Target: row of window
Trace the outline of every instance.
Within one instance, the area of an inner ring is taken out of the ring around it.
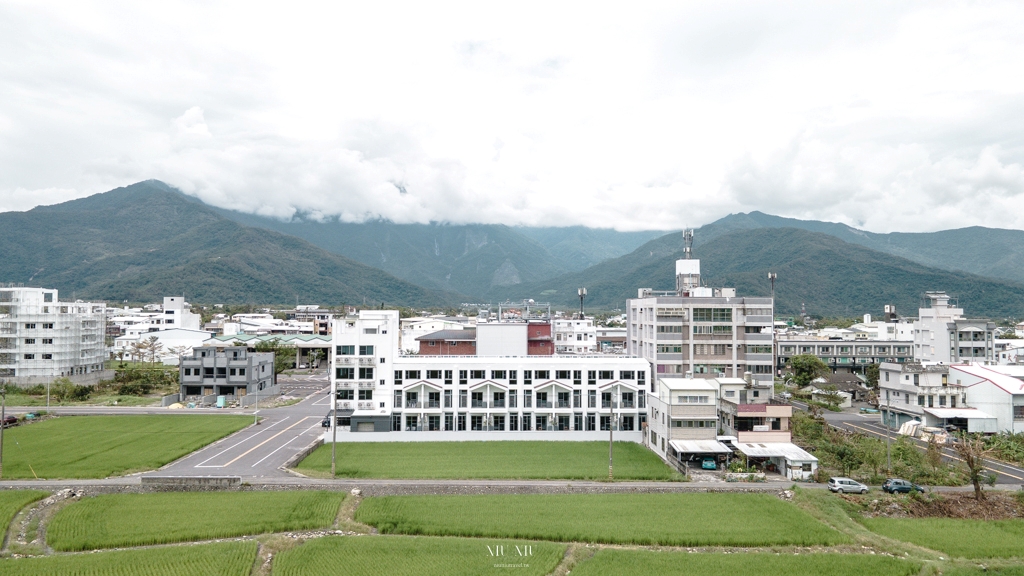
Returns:
[[[50,353],[44,353],[40,355],[42,360],[51,360],[54,356]],[[36,354],[28,353],[23,355],[24,360],[31,360],[35,359]]]
[[[583,408],[582,392],[578,390],[571,392],[558,392],[552,397],[546,392],[539,392],[534,396],[533,391],[527,390],[522,394],[523,408],[533,408],[535,398],[537,408]],[[459,408],[518,408],[519,395],[515,389],[507,392],[492,392],[489,403],[485,398],[484,392],[474,392],[470,394],[463,390],[458,395]],[[403,395],[402,391],[394,391],[394,405],[397,409],[403,406],[407,408],[442,408],[442,393],[431,391],[426,393],[427,399],[421,403],[419,393],[415,391],[406,391]],[[645,395],[631,392],[622,392],[620,396],[621,402],[620,407],[625,409],[638,408],[645,408]],[[590,390],[587,397],[587,408],[598,408],[597,391]],[[445,390],[443,396],[443,408],[453,408],[453,394],[451,390]],[[609,392],[601,393],[601,408],[611,407],[613,400],[613,394]],[[353,390],[338,390],[338,400],[353,400]],[[368,400],[372,398],[372,390],[360,390],[359,400]]]
[[[425,416],[406,414],[404,420],[401,413],[392,414],[391,427],[392,431],[467,431],[467,423],[471,431],[527,431],[532,430],[587,431],[608,430],[614,426],[619,430],[631,431],[637,428],[638,422],[632,415],[625,415],[615,419],[605,415],[591,414],[557,415],[550,418],[546,415],[526,413],[512,413],[508,415],[478,415],[462,413]],[[646,421],[646,415],[641,414],[639,418],[639,427]]]
[[[23,342],[27,345],[36,344],[37,339],[33,338],[26,338]],[[39,340],[41,340],[41,344],[53,344],[53,338],[43,338]]]
[[[523,383],[528,385],[532,383],[534,379],[543,381],[550,380],[553,371],[556,379],[565,381],[572,380],[577,386],[582,383],[583,370],[522,370]],[[444,380],[446,384],[452,384],[454,370],[396,370],[394,374],[396,384],[401,383],[405,380],[421,380],[426,373],[426,380]],[[490,380],[508,380],[509,384],[518,384],[519,370],[490,370]],[[587,370],[587,376],[588,384],[595,385],[598,380],[615,380],[615,370]],[[459,384],[466,384],[469,379],[480,380],[487,379],[488,370],[458,370]],[[645,382],[647,374],[643,371],[621,370],[617,372],[620,380],[635,380],[641,384]]]
[[[246,376],[246,368],[232,368],[228,369],[224,367],[210,367],[200,368],[196,368],[184,368],[183,372],[185,376],[200,376],[212,378],[223,378],[228,375],[233,376]]]
[[[356,378],[356,368],[352,367],[340,367],[336,369],[336,378],[343,380],[352,380]],[[372,380],[374,377],[374,367],[361,367],[358,369],[359,379],[364,380]]]
[[[24,326],[25,329],[36,329],[38,324],[34,323],[25,323]],[[54,329],[54,324],[52,323],[41,323],[42,329]]]
[[[356,355],[357,347],[354,345],[343,345],[339,346],[336,346],[336,355],[349,356]],[[374,345],[360,345],[358,348],[358,356],[374,356]]]

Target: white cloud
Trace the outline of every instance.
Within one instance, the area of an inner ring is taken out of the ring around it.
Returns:
[[[1015,209],[1023,188],[1024,78],[1015,72],[1024,57],[1024,8],[1016,4],[750,2],[645,4],[618,11],[544,2],[499,9],[479,4],[371,4],[256,8],[246,3],[183,3],[7,3],[0,10],[0,151],[0,210],[18,210],[103,191],[140,180],[156,177],[216,205],[281,217],[365,219],[612,226],[628,229],[697,226],[731,212],[750,210],[851,223],[877,231],[928,230],[977,224],[1024,229],[1024,211]]]

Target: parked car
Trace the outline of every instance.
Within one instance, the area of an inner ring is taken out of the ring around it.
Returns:
[[[331,412],[327,412],[329,413],[323,418],[321,425],[324,428],[329,428],[331,425]]]
[[[792,394],[789,392],[783,392],[779,394],[779,397],[784,400],[789,400],[792,398]]]
[[[890,478],[885,480],[882,486],[882,490],[890,494],[901,493],[909,493],[913,491],[925,492],[924,488],[911,482],[900,479]]]
[[[705,470],[717,470],[717,465],[715,459],[710,457],[708,457],[703,459],[701,464],[701,468]]]
[[[19,422],[16,416],[5,416],[1,425],[5,428],[15,425]]]
[[[829,490],[835,493],[843,493],[847,492],[851,493],[858,492],[865,495],[869,490],[868,486],[851,479],[842,477],[833,477],[829,478],[828,485]]]

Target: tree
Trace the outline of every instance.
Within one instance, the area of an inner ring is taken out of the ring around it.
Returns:
[[[934,434],[929,437],[925,460],[932,467],[933,471],[937,471],[942,465],[942,451]]]
[[[322,350],[318,349],[313,349],[308,353],[309,362],[309,366],[312,371],[317,368],[320,360],[324,354]]]
[[[794,383],[801,387],[809,385],[815,378],[823,377],[829,374],[830,370],[826,364],[814,355],[805,354],[795,356],[790,359],[790,366],[792,371]]]
[[[273,338],[269,340],[259,342],[254,346],[255,352],[269,352],[274,354],[274,374],[275,378],[274,382],[276,385],[278,375],[284,371],[294,366],[297,350],[293,347],[284,345],[278,338]]]
[[[963,432],[954,446],[955,451],[966,467],[969,481],[973,484],[977,501],[985,499],[981,486],[982,481],[988,482],[991,477],[984,469],[984,460],[993,450],[985,447],[984,438],[979,435],[971,436]]]
[[[155,364],[157,359],[163,350],[163,346],[158,337],[152,336],[147,338],[144,343],[145,349],[150,359],[150,364]]]
[[[880,374],[880,368],[879,364],[870,364],[865,367],[865,374],[869,388],[877,388],[878,386]]]
[[[180,345],[168,348],[168,352],[180,358],[182,356],[188,354],[191,349],[189,346]]]
[[[877,440],[870,438],[863,438],[860,443],[861,456],[864,464],[871,468],[872,471],[875,476],[880,476],[880,471],[885,462],[885,452],[883,443]]]
[[[823,401],[832,406],[837,407],[841,404],[843,399],[835,385],[825,385],[820,390],[820,395],[823,399]]]
[[[842,471],[844,476],[848,476],[852,471],[857,469],[864,462],[860,451],[853,445],[846,443],[837,445],[833,453]]]

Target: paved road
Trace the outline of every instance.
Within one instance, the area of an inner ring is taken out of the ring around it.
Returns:
[[[843,412],[824,412],[825,419],[831,426],[853,432],[857,432],[872,437],[884,440],[887,435],[886,428],[881,422],[881,416],[877,414],[862,414]],[[1014,485],[1018,486],[1024,484],[1024,468],[988,459],[986,469],[997,475],[997,484]],[[942,451],[945,460],[962,461],[951,448],[944,447]],[[917,439],[911,439],[922,451],[927,450],[927,443]],[[793,406],[802,410],[807,410],[808,405],[794,400]],[[895,430],[889,430],[889,436],[894,442],[899,436]]]

